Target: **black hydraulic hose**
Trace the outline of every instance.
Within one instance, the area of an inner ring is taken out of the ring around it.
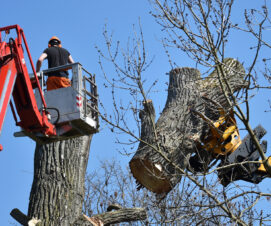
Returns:
[[[46,107],[45,111],[46,110],[48,109],[51,110],[55,110],[57,113],[57,117],[56,121],[52,123],[52,124],[56,125],[58,122],[60,118],[60,113],[58,109],[53,107]],[[41,109],[38,110],[41,111]]]
[[[13,38],[10,38],[9,40],[9,44],[11,56],[13,56],[13,51],[12,47],[15,42]]]

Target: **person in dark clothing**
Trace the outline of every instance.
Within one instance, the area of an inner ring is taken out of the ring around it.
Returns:
[[[36,65],[36,71],[39,72],[42,65],[42,63],[46,58],[48,61],[48,68],[51,68],[63,65],[70,63],[74,63],[74,61],[71,56],[71,55],[66,49],[62,48],[60,39],[55,36],[54,36],[49,40],[48,44],[48,48],[44,50],[44,51],[39,58]],[[47,87],[47,90],[51,90],[71,86],[71,83],[68,77],[68,72],[66,71],[59,71],[57,72],[53,72],[48,74],[48,78],[46,83]]]

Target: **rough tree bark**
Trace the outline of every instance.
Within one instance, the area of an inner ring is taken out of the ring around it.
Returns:
[[[212,73],[206,78],[202,79],[198,70],[191,68],[178,68],[171,71],[169,75],[169,85],[167,102],[161,115],[155,125],[155,111],[151,100],[143,103],[144,109],[140,111],[141,127],[141,141],[137,151],[130,162],[130,169],[138,184],[138,188],[144,187],[158,194],[169,192],[181,179],[181,175],[172,164],[174,164],[184,170],[188,167],[191,156],[193,154],[193,159],[197,163],[201,160],[207,165],[213,158],[212,154],[197,149],[197,142],[202,142],[202,140],[210,131],[208,123],[201,118],[194,112],[197,112],[203,115],[213,122],[217,120],[219,116],[220,108],[223,108],[225,112],[230,112],[232,109],[230,93],[238,91],[245,86],[244,81],[245,71],[243,67],[237,60],[230,58],[226,58],[221,65],[218,65]],[[221,70],[223,70],[223,74],[221,76]],[[224,86],[224,90],[220,87]]]
[[[220,116],[221,109],[225,112],[225,117],[234,118],[232,111],[234,106],[232,96],[235,93],[239,91],[243,88],[247,87],[248,83],[244,81],[245,75],[245,71],[242,64],[235,59],[231,58],[225,58],[222,64],[216,67],[214,71],[210,73],[210,75],[203,79],[197,81],[197,86],[201,96],[204,102],[205,108],[204,116],[212,122],[217,121]],[[217,156],[212,153],[200,149],[196,149],[194,155],[190,159],[190,163],[191,165],[190,170],[199,171],[208,171],[209,163]],[[205,123],[204,126],[201,137],[199,142],[202,142],[206,137],[210,135],[210,127]],[[223,70],[223,75],[221,74],[221,70]],[[198,142],[196,139],[195,142]]]
[[[143,208],[125,208],[120,207],[116,211],[108,210],[110,212],[107,212],[89,217],[83,214],[72,223],[70,223],[70,225],[75,226],[104,226],[113,224],[117,223],[126,222],[137,221],[142,220],[142,221],[146,220],[147,216],[147,211]],[[18,209],[17,210],[16,208],[11,211],[10,215],[18,222],[22,225],[25,226],[40,226],[42,221],[36,218],[31,218],[27,216]],[[110,205],[109,208],[107,209],[110,209]]]
[[[174,163],[183,169],[187,166],[190,156],[194,151],[193,136],[198,136],[198,131],[201,131],[203,124],[194,114],[190,114],[190,109],[192,108],[202,112],[204,106],[201,102],[200,96],[197,90],[196,81],[201,78],[198,70],[191,68],[178,68],[170,72],[169,79],[168,98],[164,109],[156,124],[154,124],[155,114],[151,100],[144,104],[144,109],[140,112],[141,124],[141,139],[145,142],[140,142],[138,150],[130,162],[131,171],[139,184],[158,194],[164,193],[169,191],[180,181],[181,177],[180,173],[177,173],[176,168],[171,164]],[[168,162],[162,157],[161,153],[167,157],[172,163]]]
[[[28,216],[26,216],[18,210],[14,209],[11,214],[17,221],[23,225],[27,225],[31,222],[39,222],[37,226],[85,226],[109,225],[115,223],[144,220],[148,217],[145,209],[139,208],[120,209],[116,211],[107,212],[99,215],[95,215],[90,218],[82,214],[82,208],[85,192],[84,188],[86,168],[87,166],[92,136],[84,136],[42,145],[36,144],[34,163],[34,177],[30,197],[28,212]]]
[[[89,154],[92,136],[81,136],[83,137],[73,138],[68,140],[55,142],[43,145],[36,144],[34,163],[34,177],[30,197],[28,212],[28,216],[31,218],[36,217],[42,221],[41,225],[45,226],[52,225],[59,225],[64,226],[69,225],[82,215],[82,207],[84,196],[84,187],[85,175]]]

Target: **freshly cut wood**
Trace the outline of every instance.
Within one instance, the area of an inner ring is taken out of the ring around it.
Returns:
[[[245,71],[242,65],[236,60],[231,58],[226,58],[221,65],[218,65],[215,69],[207,78],[202,79],[198,70],[193,68],[179,68],[172,70],[169,74],[169,82],[167,102],[157,122],[155,124],[155,111],[151,99],[143,103],[144,108],[140,111],[141,127],[141,141],[135,154],[129,163],[131,171],[138,184],[138,188],[145,187],[151,191],[160,194],[167,193],[181,180],[182,174],[178,168],[184,170],[191,167],[189,163],[192,155],[195,165],[200,164],[199,170],[204,170],[214,158],[213,154],[202,150],[198,150],[198,143],[202,142],[203,138],[210,133],[210,129],[209,122],[213,122],[218,119],[221,108],[226,112],[230,112],[233,106],[231,105],[232,98],[229,93],[238,91],[246,85],[244,82]],[[199,116],[200,114],[204,116],[206,120]],[[220,88],[222,83],[224,89]]]

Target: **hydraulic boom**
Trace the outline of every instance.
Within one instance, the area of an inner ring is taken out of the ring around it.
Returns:
[[[10,104],[16,124],[26,131],[32,133],[40,133],[48,137],[57,135],[56,134],[55,126],[48,121],[49,114],[46,109],[46,105],[41,88],[27,44],[23,30],[21,29],[19,25],[14,25],[0,28],[0,134],[2,129],[3,124],[8,105]],[[23,52],[23,43],[28,56],[34,76],[34,78],[30,79]],[[17,35],[16,39],[10,38],[6,43],[2,38],[1,33],[9,34],[11,30],[15,30]],[[43,106],[41,110],[38,108],[33,88],[37,88],[42,101]],[[10,100],[11,96],[13,96],[14,106]],[[17,118],[16,112],[19,117],[19,122]]]

